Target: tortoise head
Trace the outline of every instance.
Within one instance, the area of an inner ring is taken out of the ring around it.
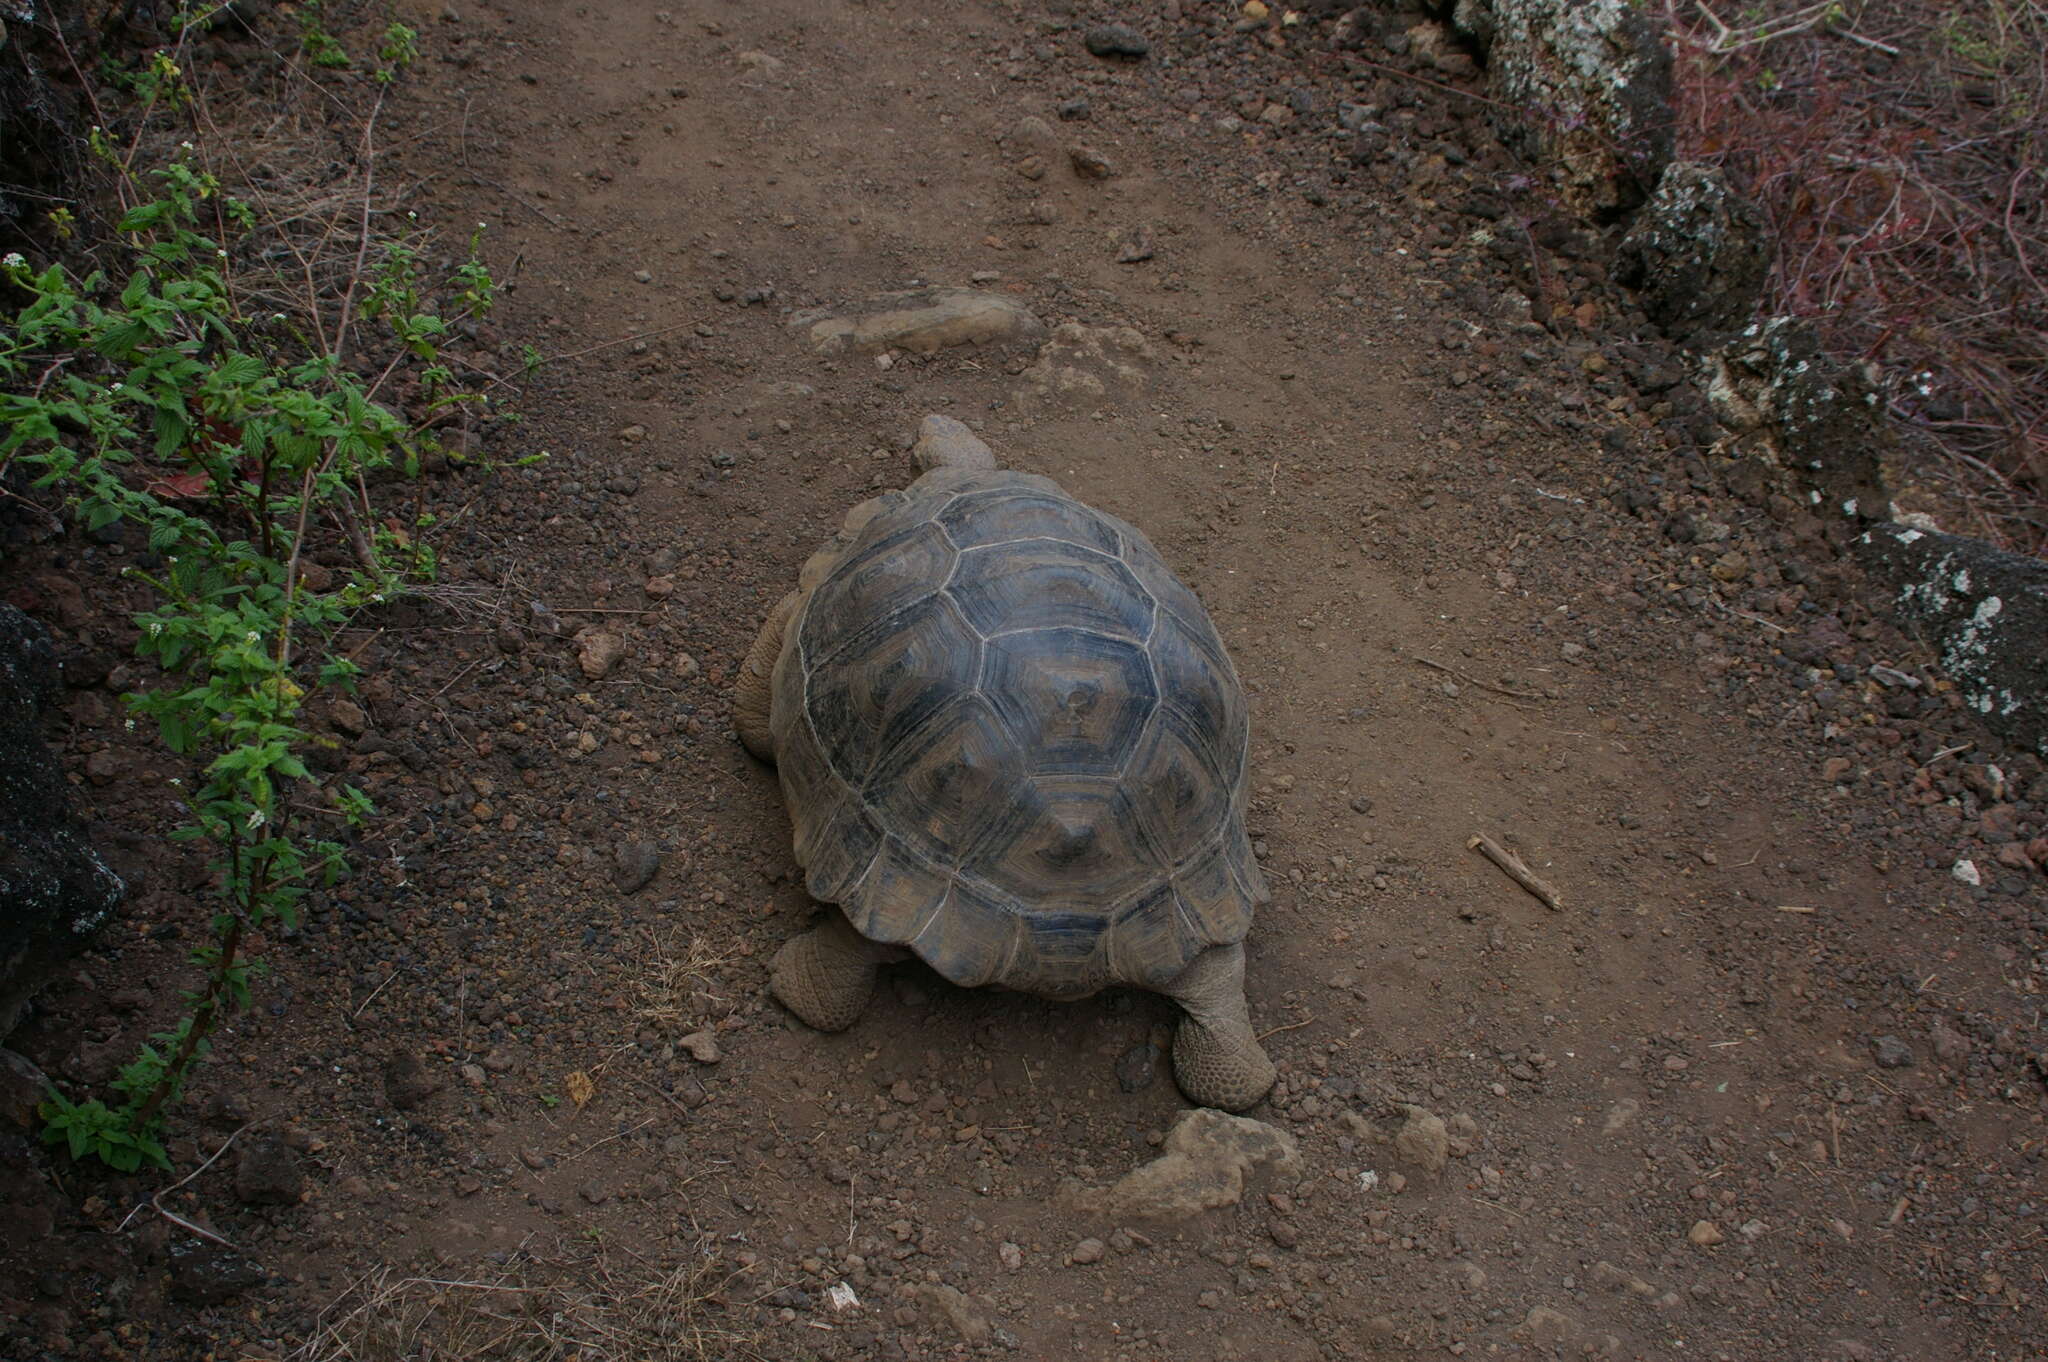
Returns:
[[[932,413],[924,418],[920,427],[920,436],[912,452],[920,472],[929,472],[937,468],[956,468],[968,471],[992,471],[998,466],[992,450],[960,420]]]

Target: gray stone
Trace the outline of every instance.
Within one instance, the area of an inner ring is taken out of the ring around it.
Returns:
[[[1943,670],[1957,684],[1966,707],[1993,731],[2048,756],[2048,563],[2011,554],[1976,540],[1888,523],[1875,526],[1856,542],[1856,553],[1869,572],[1892,589],[1902,625],[1932,642]]]
[[[663,861],[663,852],[657,845],[643,842],[622,842],[615,846],[614,881],[620,892],[629,895],[637,892],[651,882],[660,869]]]
[[[1150,1086],[1156,1075],[1158,1062],[1162,1056],[1161,1049],[1148,1040],[1126,1050],[1119,1058],[1114,1067],[1119,1087],[1126,1093],[1139,1092]]]
[[[914,1288],[915,1294],[925,1307],[926,1312],[935,1322],[948,1325],[969,1345],[979,1345],[989,1341],[993,1332],[991,1323],[983,1309],[974,1300],[948,1284],[924,1284]]]
[[[1967,1037],[1944,1019],[1936,1018],[1929,1026],[1929,1035],[1935,1055],[1942,1063],[1955,1064],[1967,1059],[1971,1047]],[[4,1058],[4,1052],[0,1052],[0,1058]]]
[[[1762,213],[1752,202],[1735,194],[1717,169],[1692,163],[1675,163],[1666,168],[1651,199],[1634,218],[1617,254],[1616,280],[1637,290],[1647,315],[1669,334],[1691,342],[1742,327],[1754,312],[1770,262],[1770,243]]]
[[[1914,1066],[1915,1061],[1914,1053],[1904,1040],[1894,1035],[1884,1035],[1873,1038],[1872,1047],[1877,1064],[1885,1068],[1902,1068]]]
[[[1008,297],[969,289],[935,287],[878,295],[844,308],[798,314],[793,323],[805,329],[814,348],[821,354],[868,353],[897,348],[925,354],[953,346],[1037,342],[1046,334],[1043,324],[1020,303]]]
[[[1623,0],[1459,0],[1452,9],[1453,30],[1485,54],[1496,127],[1504,140],[1527,157],[1555,167],[1565,199],[1579,214],[1608,221],[1644,201],[1672,154],[1671,59],[1659,22],[1649,11]]]
[[[51,969],[78,952],[111,916],[126,892],[122,881],[89,843],[83,825],[72,815],[64,771],[45,743],[41,731],[42,714],[61,689],[61,671],[53,641],[45,628],[14,607],[0,604],[0,1039],[11,1032],[27,1003]]]
[[[1362,1140],[1391,1149],[1395,1157],[1427,1173],[1439,1174],[1447,1164],[1451,1148],[1451,1140],[1447,1122],[1425,1108],[1406,1103],[1396,1106],[1401,1118],[1397,1126],[1390,1121],[1378,1125],[1356,1112],[1342,1112],[1339,1119],[1347,1132]]]
[[[1448,1162],[1449,1138],[1446,1124],[1440,1117],[1418,1106],[1403,1105],[1404,1121],[1392,1138],[1395,1153],[1405,1161],[1430,1173],[1440,1173]]]
[[[1576,1332],[1576,1325],[1569,1317],[1553,1308],[1539,1305],[1530,1309],[1524,1319],[1523,1327],[1532,1341],[1541,1346],[1555,1347],[1569,1340]]]
[[[1241,1201],[1250,1179],[1264,1170],[1291,1176],[1301,1166],[1294,1137],[1262,1122],[1204,1108],[1186,1112],[1165,1139],[1165,1154],[1131,1172],[1110,1187],[1083,1194],[1083,1204],[1112,1215],[1139,1218],[1182,1219]]]
[[[1084,46],[1093,55],[1106,58],[1142,59],[1150,53],[1149,41],[1125,24],[1103,24],[1090,28],[1084,36]]]

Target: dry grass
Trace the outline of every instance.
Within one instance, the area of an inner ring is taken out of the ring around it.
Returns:
[[[406,1276],[386,1268],[366,1275],[323,1311],[311,1336],[289,1356],[292,1362],[626,1362],[703,1362],[761,1358],[760,1332],[733,1317],[723,1295],[734,1275],[706,1246],[688,1249],[683,1262],[665,1269],[642,1261],[622,1272],[608,1254],[571,1264],[529,1260],[481,1278]]]
[[[2048,554],[2048,142],[2048,0],[1990,0],[1959,7],[1932,0],[1756,1],[1738,11],[1721,0],[1666,0],[1679,50],[1680,156],[1721,165],[1764,208],[1779,246],[1767,308],[1812,319],[1834,354],[1878,361],[1892,378],[1888,394],[1893,413],[1937,457],[1926,471],[1969,509],[1975,524],[1956,527],[2025,553]]]
[[[731,1001],[716,990],[716,977],[732,958],[717,952],[703,937],[692,934],[684,944],[680,932],[651,934],[652,963],[636,983],[635,1016],[643,1023],[671,1039],[701,1025],[707,1014],[728,1005]]]

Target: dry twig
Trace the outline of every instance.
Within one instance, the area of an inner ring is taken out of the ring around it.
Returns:
[[[1562,903],[1557,891],[1531,871],[1518,855],[1485,835],[1476,833],[1467,843],[1468,850],[1478,850],[1518,884],[1547,907],[1555,911],[1562,911]]]

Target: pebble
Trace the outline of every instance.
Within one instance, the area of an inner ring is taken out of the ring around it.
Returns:
[[[660,846],[645,842],[621,842],[614,847],[614,883],[622,894],[632,894],[638,892],[654,879],[664,861]]]
[[[273,1137],[256,1139],[244,1145],[235,1168],[234,1183],[236,1195],[244,1204],[285,1206],[297,1204],[304,1189],[305,1179],[297,1157],[282,1140]]]
[[[1085,1238],[1074,1245],[1068,1255],[1069,1264],[1084,1265],[1100,1262],[1105,1253],[1105,1246],[1101,1240],[1093,1238]]]
[[[625,642],[618,636],[601,630],[587,629],[576,636],[575,640],[580,668],[587,679],[598,680],[607,675],[625,653]]]
[[[1084,36],[1084,45],[1092,55],[1107,58],[1143,59],[1150,53],[1150,44],[1143,36],[1127,25],[1117,24],[1104,24],[1090,28]]]
[[[1700,1247],[1710,1247],[1721,1244],[1725,1239],[1725,1235],[1715,1223],[1705,1220],[1701,1220],[1694,1223],[1686,1235],[1691,1243]]]
[[[1916,1063],[1916,1058],[1910,1046],[1898,1036],[1889,1034],[1873,1038],[1872,1046],[1877,1065],[1886,1068],[1900,1068],[1911,1067]]]
[[[1136,1093],[1150,1086],[1155,1079],[1158,1061],[1161,1055],[1158,1047],[1147,1041],[1128,1048],[1116,1061],[1115,1072],[1119,1087],[1126,1093]]]
[[[1101,152],[1087,145],[1076,145],[1069,149],[1069,160],[1076,174],[1082,179],[1099,181],[1114,177],[1118,173],[1113,163]]]

